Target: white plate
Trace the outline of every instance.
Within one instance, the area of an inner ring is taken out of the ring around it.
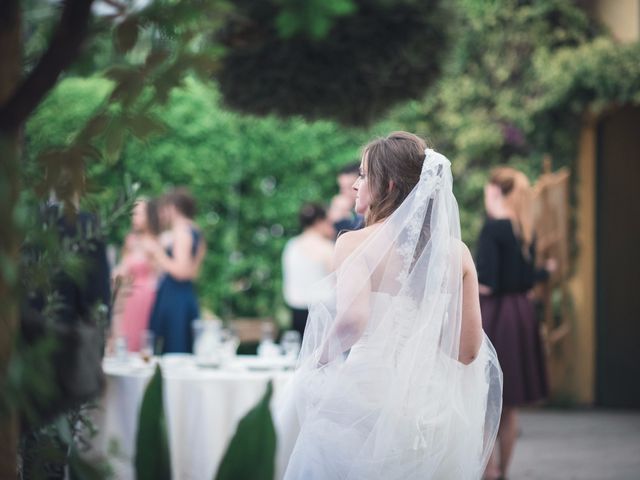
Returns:
[[[105,357],[102,364],[104,373],[108,375],[124,375],[145,373],[155,367],[156,361],[153,359],[147,363],[135,353],[131,353],[125,359],[112,357]]]
[[[205,359],[207,358],[199,359],[198,360],[197,357],[195,362],[198,367],[207,368],[211,368],[215,369],[220,367],[222,363],[220,359],[219,358]]]
[[[235,363],[242,366],[247,369],[253,371],[259,371],[282,370],[293,366],[291,359],[282,356],[274,357],[263,357],[247,355],[242,355],[237,357]]]
[[[192,354],[178,353],[170,353],[164,354],[161,358],[161,364],[163,368],[182,368],[186,367],[193,366],[195,362],[195,358]]]

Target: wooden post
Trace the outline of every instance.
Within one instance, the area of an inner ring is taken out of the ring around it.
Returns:
[[[594,402],[595,388],[595,289],[596,227],[596,152],[597,116],[588,112],[584,116],[580,138],[576,172],[578,177],[577,192],[577,227],[576,238],[578,245],[578,253],[575,263],[575,270],[569,285],[575,309],[575,333],[571,336],[576,348],[572,367],[573,379],[572,390],[579,403],[589,405]]]

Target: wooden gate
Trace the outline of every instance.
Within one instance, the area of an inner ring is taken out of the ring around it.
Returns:
[[[569,190],[569,170],[565,168],[551,172],[551,159],[547,156],[544,161],[543,173],[538,179],[533,188],[534,196],[534,219],[537,242],[537,263],[540,268],[552,257],[557,263],[557,269],[548,281],[536,287],[535,294],[541,308],[543,320],[542,327],[546,347],[549,379],[552,398],[559,403],[568,396],[569,380],[572,357],[570,337],[572,318],[571,298],[569,293],[568,282],[570,263],[569,223],[570,217]]]

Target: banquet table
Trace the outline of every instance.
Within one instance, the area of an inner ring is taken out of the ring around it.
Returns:
[[[192,355],[172,355],[146,363],[136,356],[126,360],[105,358],[103,368],[107,379],[105,392],[101,398],[95,419],[98,432],[92,443],[92,454],[109,460],[117,479],[126,480],[135,478],[133,467],[139,410],[145,389],[158,362],[162,366],[164,402],[171,460],[172,478],[183,480],[212,480],[240,419],[262,398],[270,379],[273,383],[272,409],[292,373],[280,359],[263,359],[253,356],[239,356],[219,368],[205,368],[198,366]]]

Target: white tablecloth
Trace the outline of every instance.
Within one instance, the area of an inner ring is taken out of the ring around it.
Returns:
[[[239,361],[227,368],[211,369],[197,367],[193,358],[182,356],[162,360],[165,410],[167,421],[173,478],[181,480],[212,480],[230,439],[235,432],[239,420],[257,403],[264,393],[269,379],[273,380],[274,394],[272,405],[277,402],[278,396],[291,376],[291,372],[278,369],[259,371],[247,368],[247,363],[258,369],[261,361],[255,357],[239,357]],[[155,367],[146,366],[141,362],[120,362],[105,358],[104,368],[107,378],[106,390],[101,400],[96,422],[99,432],[93,443],[93,453],[108,457],[118,479],[134,479],[133,464],[139,410],[145,388]]]

